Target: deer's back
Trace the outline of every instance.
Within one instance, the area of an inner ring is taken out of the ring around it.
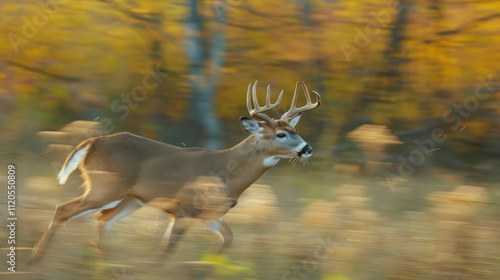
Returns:
[[[127,132],[89,139],[91,145],[84,164],[84,169],[92,182],[93,187],[97,184],[120,189],[128,195],[133,195],[144,201],[157,197],[172,197],[186,184],[195,180],[200,176],[211,176],[209,158],[217,160],[218,151],[213,151],[197,148],[182,148],[142,137]]]

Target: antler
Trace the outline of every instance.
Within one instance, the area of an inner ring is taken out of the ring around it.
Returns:
[[[321,99],[319,94],[315,91],[313,91],[317,99],[318,100],[314,103],[311,102],[311,98],[307,88],[304,82],[302,82],[303,90],[304,88],[304,93],[306,98],[307,104],[302,107],[298,108],[296,108],[297,97],[298,89],[298,85],[299,83],[297,81],[294,96],[292,101],[291,108],[281,116],[281,120],[286,120],[295,116],[300,113],[308,111],[316,108],[320,106],[321,102]]]
[[[277,126],[277,122],[270,117],[264,114],[263,112],[268,111],[277,107],[281,101],[283,93],[283,90],[282,90],[278,99],[273,105],[270,101],[270,85],[268,85],[267,90],[266,105],[262,107],[259,106],[257,99],[256,91],[257,81],[255,81],[252,88],[252,83],[249,84],[247,94],[247,107],[250,114],[253,118],[259,119],[264,121],[273,126]],[[251,105],[253,100],[253,106]]]

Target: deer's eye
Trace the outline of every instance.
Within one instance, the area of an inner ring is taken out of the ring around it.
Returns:
[[[283,138],[287,136],[283,133],[281,133],[277,134],[278,139],[279,138]]]

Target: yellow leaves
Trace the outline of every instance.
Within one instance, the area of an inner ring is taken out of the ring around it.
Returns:
[[[182,40],[184,35],[186,31],[184,27],[179,24],[175,23],[171,23],[173,24],[168,24],[164,26],[164,30],[166,34],[168,34],[174,38],[176,38],[180,40]]]
[[[14,13],[15,13],[21,10],[21,5],[20,7],[19,3],[13,2],[9,2],[11,3],[6,3],[0,4],[0,9],[2,10],[3,14]]]
[[[24,55],[28,58],[35,60],[38,60],[48,53],[45,51],[48,50],[44,47],[35,47],[31,46],[30,48],[26,48],[25,52],[24,50]]]
[[[298,62],[303,62],[308,61],[312,58],[313,54],[313,49],[312,44],[304,39],[296,38],[284,38],[278,41],[271,45],[272,56],[273,56],[275,60],[293,61]]]
[[[366,4],[366,3],[361,1],[357,1],[343,0],[339,5],[338,11],[335,13],[337,16],[351,18],[353,21],[360,20],[362,15],[364,14],[364,8]]]
[[[383,71],[394,17],[379,32],[351,63],[347,63],[339,45],[342,41],[354,45],[355,28],[365,29],[366,23],[387,9],[389,1],[311,1],[309,11],[297,2],[276,0],[247,2],[238,0],[221,1],[213,0],[200,5],[200,13],[208,18],[204,27],[204,56],[210,56],[210,38],[215,30],[223,29],[226,36],[225,64],[218,85],[215,103],[217,116],[227,120],[241,114],[244,107],[245,84],[256,79],[271,81],[273,92],[283,89],[288,93],[293,92],[293,81],[304,79],[314,80],[320,73],[328,102],[323,107],[336,103],[342,113],[325,109],[326,114],[332,115],[336,126],[352,118],[349,106],[355,103],[377,72]],[[168,97],[192,92],[186,82],[187,70],[191,63],[185,52],[186,22],[189,6],[181,1],[139,1],[113,0],[122,10],[106,2],[71,1],[60,6],[59,10],[14,59],[25,64],[39,67],[56,74],[71,74],[87,80],[105,76],[107,86],[114,89],[128,88],[123,84],[137,74],[141,79],[145,65],[160,59],[163,67],[175,73],[175,91],[156,91]],[[461,98],[463,88],[477,85],[477,74],[495,73],[497,66],[492,62],[500,60],[494,35],[500,19],[481,21],[472,29],[450,36],[436,36],[436,32],[458,27],[465,23],[492,13],[499,5],[492,0],[464,5],[445,5],[443,18],[439,19],[427,3],[412,3],[402,44],[401,59],[404,61],[398,70],[404,73],[404,83],[432,101],[434,89],[446,88],[451,93],[449,98]],[[392,76],[383,81],[376,81],[372,102],[365,112],[377,123],[388,123],[394,116],[410,120],[422,118],[419,106],[421,99],[407,97],[416,91],[383,93],[383,88],[393,85]],[[22,1],[1,4],[0,8],[7,14],[0,22],[8,22],[4,30],[20,32],[22,15],[31,18],[39,7],[37,2]],[[168,101],[177,119],[186,114],[187,101],[181,97],[182,101]],[[9,42],[4,35],[0,41],[0,51],[6,57],[13,52]],[[430,102],[431,112],[442,114],[448,105],[443,102]],[[228,25],[218,25],[216,7],[226,10]],[[133,13],[146,17],[157,17],[162,21],[160,25],[132,17]],[[160,43],[153,54],[153,43],[156,39]],[[424,39],[434,40],[432,44],[422,43]],[[289,95],[285,94],[284,103],[291,101]],[[315,60],[320,61],[321,67],[314,64]]]
[[[165,8],[163,9],[164,17],[165,18],[171,19],[173,25],[182,19],[186,17],[188,9],[188,5],[178,5],[180,4],[173,2],[175,1],[164,1],[166,4]]]
[[[36,92],[36,88],[33,84],[29,84],[25,83],[27,84],[15,84],[14,87],[13,85],[14,91],[22,93],[32,93]],[[26,96],[28,95],[23,95]]]
[[[238,72],[238,69],[234,68],[227,67],[223,67],[222,70],[222,72],[229,74],[234,74]]]

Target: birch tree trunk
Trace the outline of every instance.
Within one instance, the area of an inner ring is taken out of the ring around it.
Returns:
[[[226,38],[223,30],[225,21],[223,12],[218,14],[220,23],[219,28],[214,33],[207,36],[208,44],[205,44],[203,37],[203,30],[205,18],[199,12],[200,1],[194,0],[189,0],[190,13],[186,23],[187,44],[186,49],[190,62],[189,77],[189,82],[194,92],[191,102],[192,108],[195,113],[195,121],[199,123],[202,129],[203,141],[202,146],[209,149],[221,149],[221,127],[220,122],[215,114],[214,105],[215,88],[217,84],[224,61],[225,42]]]

